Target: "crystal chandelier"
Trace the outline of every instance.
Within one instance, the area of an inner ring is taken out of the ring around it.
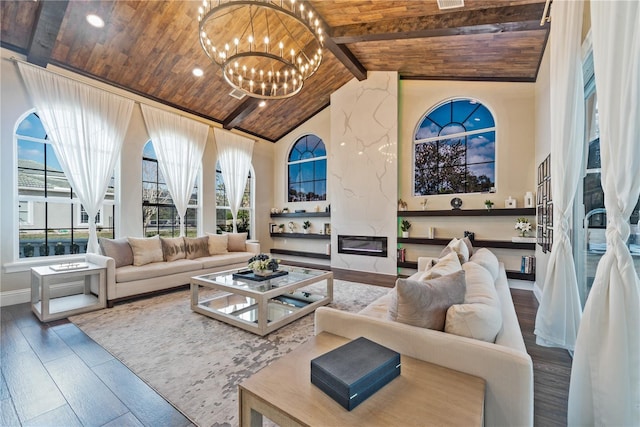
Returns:
[[[201,46],[210,59],[221,67],[225,80],[234,88],[249,96],[264,99],[281,99],[290,97],[300,92],[306,79],[315,73],[322,60],[323,32],[319,21],[305,5],[303,1],[295,0],[224,0],[210,1],[204,0],[198,15],[200,42]]]

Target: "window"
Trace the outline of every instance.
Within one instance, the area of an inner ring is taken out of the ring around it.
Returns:
[[[604,201],[604,194],[601,184],[601,167],[597,93],[594,73],[592,52],[585,60],[583,68],[585,87],[585,110],[586,114],[585,143],[585,161],[582,180],[579,185],[574,206],[574,254],[579,292],[583,308],[594,281],[597,266],[606,249],[606,231],[607,219]],[[640,231],[639,220],[640,198],[630,216],[630,236],[627,243],[632,256],[636,272],[640,274]]]
[[[219,234],[223,232],[233,232],[233,219],[225,187],[219,162],[217,162],[216,167],[216,232]],[[253,168],[250,169],[241,204],[237,216],[237,232],[247,232],[250,239],[253,226],[254,211],[253,208],[254,181],[252,177],[254,176]]]
[[[178,237],[180,233],[180,219],[165,181],[159,168],[156,154],[152,142],[148,141],[143,150],[142,173],[142,208],[144,236],[149,237],[157,235],[164,237]],[[196,179],[187,208],[185,218],[185,236],[190,237],[196,237],[198,226],[198,180]]]
[[[38,116],[32,112],[19,122],[15,134],[17,149],[17,179],[19,232],[18,243],[18,258],[85,253],[88,239],[88,221],[82,221],[83,210],[60,165]],[[100,216],[103,220],[98,230],[98,237],[114,237],[114,190],[112,178],[106,193]]]
[[[414,195],[419,196],[438,194],[483,192],[492,191],[495,187],[495,124],[493,116],[485,106],[473,99],[453,99],[438,105],[428,112],[417,126],[414,138]]]
[[[327,157],[325,145],[321,139],[314,135],[307,135],[298,139],[293,146],[289,154],[288,163],[288,202],[314,201],[327,200]]]
[[[90,224],[89,223],[89,217],[86,211],[85,210],[83,205],[78,205],[79,216],[79,224],[86,225]],[[100,209],[97,214],[95,220],[96,225],[99,226],[103,225],[102,222],[103,213],[102,215],[102,209]]]

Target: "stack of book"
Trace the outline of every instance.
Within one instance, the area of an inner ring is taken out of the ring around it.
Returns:
[[[521,263],[521,267],[520,272],[523,273],[527,274],[531,274],[535,272],[535,256],[522,256]]]

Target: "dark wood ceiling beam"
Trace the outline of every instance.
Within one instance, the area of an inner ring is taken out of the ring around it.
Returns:
[[[222,122],[223,128],[228,130],[232,129],[238,125],[245,117],[252,113],[255,109],[259,107],[260,99],[251,97],[246,97],[248,98],[226,117]]]
[[[544,9],[544,2],[524,5],[499,7],[481,11],[473,10],[467,10],[429,16],[420,16],[398,20],[390,20],[341,26],[333,29],[332,39],[335,43],[343,44],[374,41],[461,35],[518,31],[541,30],[548,30],[549,24],[541,27],[539,23]]]
[[[53,49],[69,2],[68,0],[61,1],[56,0],[50,1],[40,1],[38,6],[36,22],[32,31],[29,44],[27,51],[27,61],[45,68],[48,63]]]
[[[328,49],[360,82],[367,78],[367,70],[347,47],[336,42],[332,37],[333,30],[326,22],[311,6],[307,1],[306,6],[307,10],[311,11],[319,21],[321,26],[325,32],[324,47]]]

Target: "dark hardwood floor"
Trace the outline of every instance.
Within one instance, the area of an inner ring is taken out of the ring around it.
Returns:
[[[1,308],[1,331],[0,426],[185,426],[192,423],[106,351],[75,326],[65,320],[43,324],[32,314],[28,303]],[[511,290],[527,349],[534,362],[535,426],[566,426],[566,412],[571,364],[571,359],[566,351],[537,346],[533,333],[537,302],[532,292],[520,290]]]

